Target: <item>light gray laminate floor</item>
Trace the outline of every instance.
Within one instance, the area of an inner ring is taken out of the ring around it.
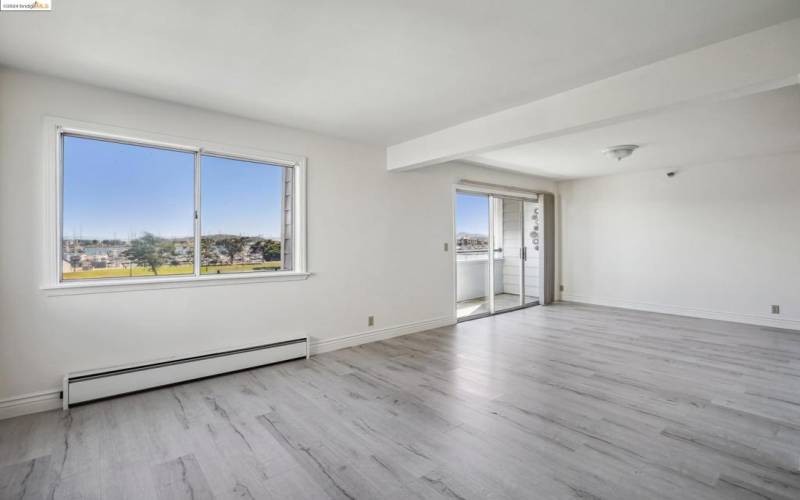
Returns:
[[[273,366],[78,407],[68,413],[52,412],[0,421],[0,498],[366,498],[574,498],[679,499],[800,498],[800,332],[605,308],[563,304],[528,309]]]
[[[486,296],[457,302],[456,306],[457,316],[460,319],[489,313],[489,300]],[[500,293],[495,296],[495,310],[499,312],[505,309],[517,308],[520,307],[520,298],[518,294]],[[538,297],[532,296],[526,296],[525,301],[527,305],[532,303],[538,301]]]

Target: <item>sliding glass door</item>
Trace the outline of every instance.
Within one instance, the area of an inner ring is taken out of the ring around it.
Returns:
[[[456,198],[456,229],[457,315],[459,319],[485,316],[490,313],[490,267],[489,262],[490,198],[487,194],[459,192]]]
[[[458,191],[456,195],[456,307],[458,320],[471,319],[536,304],[538,300],[539,272],[538,265],[538,202],[534,199],[521,198],[491,194]]]
[[[531,305],[539,303],[543,262],[542,256],[542,211],[539,201],[524,200],[523,205],[523,254],[525,262],[523,277],[525,293],[523,299],[525,305]]]
[[[494,272],[499,278],[494,290],[494,313],[517,308],[522,306],[521,294],[524,264],[522,238],[522,212],[523,204],[522,200],[498,197],[493,196],[495,228],[494,234],[495,258]]]

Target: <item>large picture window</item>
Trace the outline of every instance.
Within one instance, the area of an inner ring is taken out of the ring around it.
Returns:
[[[60,283],[109,281],[118,282],[183,278],[190,280],[216,277],[278,274],[296,271],[295,231],[296,164],[289,161],[273,161],[191,147],[184,148],[80,133],[63,132],[58,134],[60,150],[60,254],[59,279]]]

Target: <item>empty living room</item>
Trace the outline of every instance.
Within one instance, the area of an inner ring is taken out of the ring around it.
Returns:
[[[500,2],[351,0],[119,1],[83,0],[0,0],[0,500],[35,499],[427,499],[721,499],[800,500],[800,0],[506,0]]]

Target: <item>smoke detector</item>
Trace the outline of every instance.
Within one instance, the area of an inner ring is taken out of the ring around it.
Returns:
[[[619,161],[632,155],[635,150],[640,147],[637,145],[618,145],[607,148],[602,153]]]

